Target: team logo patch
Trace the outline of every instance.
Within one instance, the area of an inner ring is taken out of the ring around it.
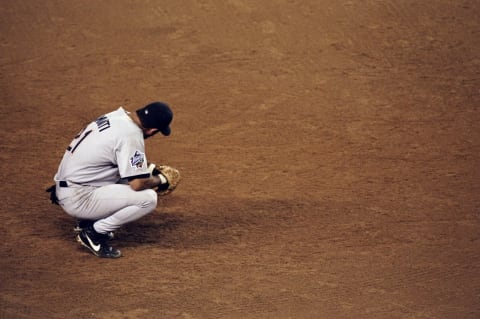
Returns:
[[[142,168],[145,161],[145,154],[137,150],[134,155],[130,158],[130,163],[132,168],[134,168],[138,169]]]

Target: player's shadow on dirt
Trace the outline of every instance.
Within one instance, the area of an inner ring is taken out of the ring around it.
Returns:
[[[199,248],[216,244],[225,244],[226,242],[233,241],[241,235],[240,224],[239,220],[231,219],[216,215],[196,215],[170,214],[162,214],[153,218],[146,218],[127,225],[117,233],[123,247],[134,247],[151,244],[164,248]]]
[[[154,213],[155,217],[150,215],[139,220],[126,225],[117,232],[117,237],[123,246],[131,247],[140,246],[147,244],[154,244],[163,247],[168,247],[175,246],[172,242],[171,238],[177,230],[184,223],[183,219],[179,216],[172,214],[163,213],[159,214]]]

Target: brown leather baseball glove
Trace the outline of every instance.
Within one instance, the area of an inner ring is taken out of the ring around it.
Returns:
[[[155,165],[152,170],[152,175],[156,175],[156,176],[161,174],[165,178],[166,182],[161,184],[155,188],[159,196],[164,196],[169,194],[175,190],[179,183],[181,179],[180,174],[178,170],[172,167],[165,165],[160,165],[152,164]]]

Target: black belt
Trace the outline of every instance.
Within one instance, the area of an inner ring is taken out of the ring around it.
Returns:
[[[59,184],[60,187],[68,187],[68,185],[66,181],[60,181]]]

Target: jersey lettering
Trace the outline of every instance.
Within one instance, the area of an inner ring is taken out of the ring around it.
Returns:
[[[101,132],[109,128],[110,128],[110,124],[109,120],[107,116],[102,116],[95,120],[95,122],[98,128],[99,132]]]

